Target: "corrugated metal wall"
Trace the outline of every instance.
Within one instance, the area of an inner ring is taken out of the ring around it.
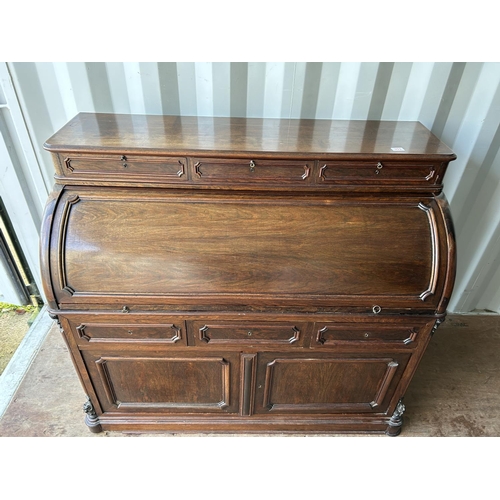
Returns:
[[[291,63],[8,63],[38,159],[43,167],[45,185],[49,188],[53,171],[49,156],[42,148],[43,141],[79,111],[225,116],[348,119],[419,120],[456,152],[458,159],[452,163],[445,181],[445,191],[451,205],[458,241],[458,277],[449,310],[467,312],[475,309],[500,310],[500,63]]]

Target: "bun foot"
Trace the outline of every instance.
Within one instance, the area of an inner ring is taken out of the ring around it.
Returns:
[[[403,421],[403,414],[405,410],[405,406],[400,399],[395,410],[389,422],[389,424],[386,430],[386,435],[393,437],[397,436],[401,433]]]
[[[102,432],[102,428],[99,422],[98,417],[92,404],[88,396],[86,401],[83,406],[83,410],[86,414],[85,419],[85,424],[89,427],[90,432],[94,433],[98,433]]]

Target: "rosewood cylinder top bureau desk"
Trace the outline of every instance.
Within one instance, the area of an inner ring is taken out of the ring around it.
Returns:
[[[41,260],[44,288],[52,317],[57,318],[87,398],[85,422],[94,433],[103,430],[227,432],[379,432],[397,436],[401,429],[404,409],[402,399],[436,327],[444,319],[455,276],[455,242],[449,208],[442,191],[443,176],[455,154],[418,122],[297,120],[127,115],[80,113],[44,144],[54,159],[56,184],[45,209],[41,240]]]

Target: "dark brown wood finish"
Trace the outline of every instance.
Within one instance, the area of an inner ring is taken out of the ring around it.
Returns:
[[[192,345],[201,346],[230,345],[234,347],[244,348],[250,346],[291,346],[302,347],[309,345],[310,327],[307,323],[293,322],[259,322],[252,318],[248,321],[219,322],[203,321],[194,321],[189,324]]]
[[[168,178],[170,182],[182,182],[187,180],[187,162],[186,158],[167,157],[157,156],[159,157],[149,156],[144,157],[137,155],[101,155],[97,156],[89,155],[84,155],[75,153],[64,158],[63,167],[64,174],[68,176],[92,176],[96,175],[105,178],[110,176],[123,175],[129,178],[133,178],[140,177],[146,171],[150,177]]]
[[[342,355],[334,353],[309,353],[300,355],[277,353],[265,353],[260,356],[259,370],[257,384],[262,390],[257,392],[257,400],[263,403],[256,408],[257,413],[316,413],[320,414],[354,412],[386,412],[391,396],[409,358],[409,354],[381,353],[374,355]]]
[[[413,308],[434,312],[445,277],[438,268],[447,264],[437,243],[443,238],[437,219],[439,211],[434,201],[424,198],[416,199],[356,200],[330,197],[300,200],[282,197],[217,195],[210,197],[184,193],[180,196],[160,191],[153,193],[136,189],[109,193],[95,189],[74,191],[71,187],[62,197],[54,221],[59,230],[51,243],[59,249],[51,254],[51,267],[58,304],[101,303],[104,298],[126,304],[132,295],[135,300],[168,305],[182,303],[196,305],[202,296],[205,303],[220,307],[224,304],[274,303],[333,306],[346,304],[363,306],[371,310],[376,304],[384,309]]]
[[[82,355],[104,411],[159,412],[193,413],[198,412],[234,413],[238,411],[239,356],[235,353],[218,353],[212,352],[208,354],[178,353],[155,351],[146,352],[142,350],[122,352],[108,347],[105,354],[94,351],[82,351]]]
[[[164,345],[187,346],[187,337],[185,329],[185,322],[182,318],[166,316],[162,314],[150,315],[131,315],[117,314],[95,315],[81,314],[68,317],[72,331],[77,342],[82,345],[89,343],[116,343],[139,344],[150,343]]]
[[[395,435],[401,430],[403,397],[436,325],[444,316],[453,287],[455,268],[455,243],[448,205],[441,191],[446,167],[456,156],[418,122],[401,122],[251,119],[95,114],[81,113],[45,143],[53,154],[57,185],[47,204],[41,238],[42,276],[52,315],[58,317],[80,379],[90,400],[85,409],[90,430],[137,430],[330,432],[335,431],[382,432]]]
[[[182,156],[187,153],[197,155],[211,153],[216,157],[229,154],[234,157],[245,158],[255,154],[270,156],[303,156],[313,153],[317,156],[324,157],[329,154],[338,154],[340,159],[350,154],[371,156],[381,154],[399,157],[413,155],[425,160],[425,156],[444,156],[443,160],[451,160],[455,156],[451,150],[421,124],[417,122],[378,121],[320,120],[221,118],[178,116],[132,115],[81,113],[45,142],[44,148],[52,152],[90,152],[94,153],[133,152],[147,155],[152,154]],[[394,152],[390,148],[404,148],[405,152]]]

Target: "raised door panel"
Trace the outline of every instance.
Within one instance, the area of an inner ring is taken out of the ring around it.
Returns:
[[[374,356],[364,355],[326,355],[314,353],[297,355],[264,353],[260,355],[257,374],[256,413],[313,413],[322,414],[352,412],[363,413],[385,412],[411,355],[397,353]]]
[[[178,195],[164,191],[120,190],[90,190],[68,191],[62,195],[55,218],[51,246],[51,269],[56,297],[60,304],[118,302],[196,305],[258,305],[360,306],[370,311],[375,306],[382,308],[435,310],[440,299],[448,265],[444,230],[434,201],[427,205],[418,201],[361,201],[337,199],[297,199],[290,197],[219,195]]]
[[[219,354],[211,352],[205,356],[194,356],[190,353],[174,355],[165,353],[142,351],[122,351],[99,353],[83,350],[82,354],[103,411],[151,412],[166,413],[233,413],[238,411],[239,365],[238,355],[229,353]]]

